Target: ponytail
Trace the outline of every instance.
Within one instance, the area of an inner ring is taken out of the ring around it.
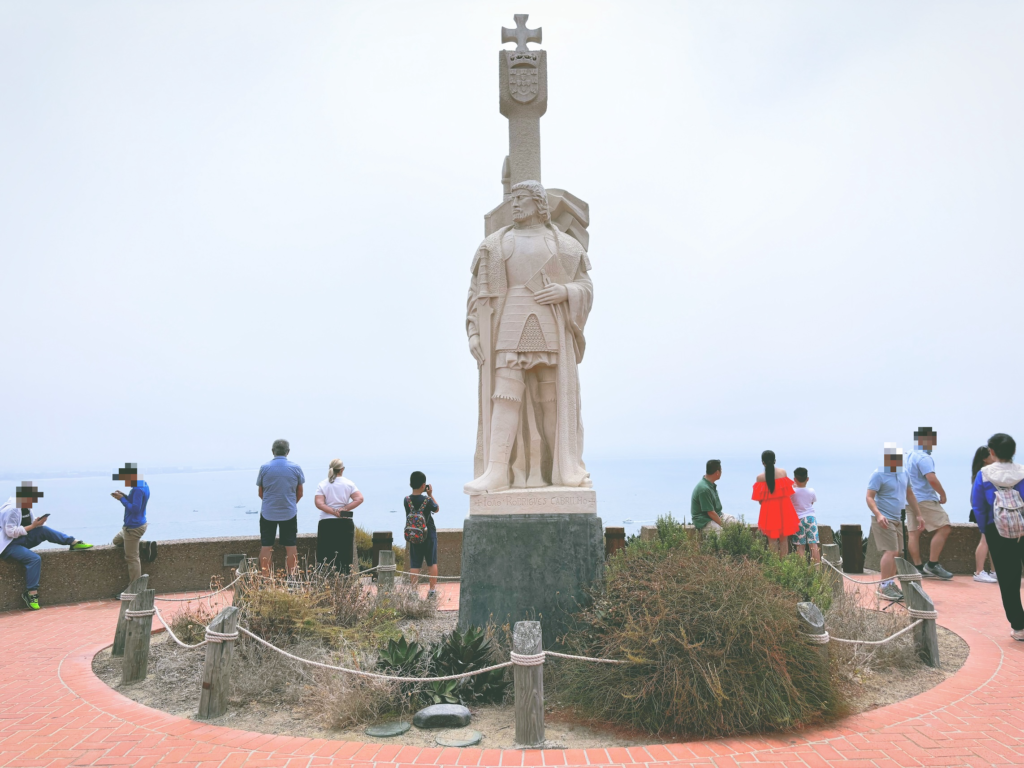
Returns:
[[[972,484],[973,484],[978,473],[986,463],[986,460],[989,456],[989,450],[987,446],[980,446],[976,451],[972,464]]]
[[[336,478],[341,475],[345,467],[341,459],[336,458],[331,461],[329,465],[328,481],[333,484]]]
[[[770,493],[774,494],[776,485],[775,470],[776,457],[773,451],[767,450],[762,453],[761,458],[765,468],[765,481]]]

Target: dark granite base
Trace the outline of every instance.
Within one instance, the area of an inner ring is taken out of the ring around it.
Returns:
[[[467,518],[464,523],[459,620],[460,628],[538,619],[542,626],[544,648],[553,646],[558,635],[564,632],[569,615],[587,603],[586,588],[600,582],[604,567],[604,539],[602,521],[595,514],[545,514],[541,515],[494,515]]]

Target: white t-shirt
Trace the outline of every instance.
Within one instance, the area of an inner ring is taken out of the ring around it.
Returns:
[[[352,496],[358,490],[354,483],[344,477],[335,477],[333,484],[326,479],[318,485],[316,495],[323,495],[327,505],[336,510],[349,504]],[[334,516],[320,511],[320,519],[338,519]]]
[[[803,518],[815,513],[813,505],[816,501],[816,495],[813,489],[808,487],[801,488],[794,486],[794,492],[791,498],[793,506],[799,518]]]

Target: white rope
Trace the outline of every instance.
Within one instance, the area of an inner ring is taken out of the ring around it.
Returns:
[[[910,582],[917,582],[922,581],[923,577],[921,573],[917,572],[918,573],[906,574],[897,574],[897,578],[903,581]]]
[[[207,627],[206,629],[204,642],[207,643],[219,644],[229,640],[236,640],[239,636],[239,632],[237,631],[230,633],[223,633],[214,631]]]
[[[518,666],[540,666],[544,664],[545,660],[545,652],[542,651],[537,654],[519,654],[513,651],[510,656],[512,663]]]
[[[855,583],[864,585],[879,584],[892,580],[890,579],[866,580],[859,580],[845,573],[838,568],[826,559],[821,560],[846,579]]]
[[[223,587],[217,590],[204,595],[182,598],[177,598],[155,597],[154,599],[159,601],[174,602],[185,602],[204,599],[211,597],[230,588],[247,574],[244,573],[237,576],[234,581]],[[120,599],[124,600],[124,594]]]
[[[401,574],[444,581],[461,581],[461,576],[433,576],[428,574],[403,571],[395,571]]]
[[[327,669],[369,678],[395,681],[400,682],[442,682],[467,678],[495,670],[511,666],[513,662],[506,662],[470,672],[454,675],[439,677],[404,677],[384,675],[346,668],[314,661],[296,656],[276,647],[243,627],[239,626],[238,630],[267,647],[287,657],[299,662]]]
[[[920,610],[907,607],[907,611],[911,617],[917,619],[929,619],[933,620],[938,618],[938,612],[935,610]]]
[[[590,657],[579,656],[554,652],[552,651],[544,651],[545,655],[554,657],[580,661],[611,664],[627,664],[631,662],[626,661],[606,659],[602,659]]]
[[[921,619],[918,620],[885,639],[876,641],[858,640],[854,640],[832,637],[831,640],[836,642],[852,644],[877,645],[881,645],[888,642],[905,633],[922,623]]]
[[[192,650],[206,645],[209,641],[205,639],[200,643],[193,645],[189,645],[185,643],[179,638],[175,634],[158,609],[154,605],[154,609],[157,617],[163,625],[169,636],[180,646],[188,650]],[[207,628],[207,633],[210,633]]]
[[[809,638],[813,642],[819,644],[827,644],[830,640],[830,636],[827,631],[823,631],[823,633],[819,634],[802,633],[805,637]]]
[[[380,565],[376,567],[377,573],[388,572],[396,572],[397,567],[394,563],[389,565]]]
[[[125,618],[129,620],[153,616],[155,612],[155,608],[148,608],[150,609],[134,610],[129,609],[125,611]]]
[[[129,602],[139,595],[135,594],[130,593],[124,592],[119,595],[119,600],[123,602]]]

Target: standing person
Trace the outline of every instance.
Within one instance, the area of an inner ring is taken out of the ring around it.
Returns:
[[[403,504],[408,528],[411,516],[422,515],[425,519],[426,533],[422,542],[409,544],[408,549],[410,561],[410,569],[414,574],[411,580],[413,587],[418,584],[418,577],[425,569],[429,575],[428,600],[436,597],[437,571],[437,535],[433,515],[439,512],[439,507],[432,495],[432,487],[426,483],[426,474],[416,470],[410,477],[411,496],[405,497]]]
[[[0,558],[12,560],[24,566],[26,573],[26,589],[21,596],[29,610],[39,610],[38,589],[41,571],[41,557],[31,550],[44,541],[68,546],[70,550],[88,549],[93,546],[47,526],[48,513],[34,519],[29,511],[35,502],[45,494],[27,480],[16,487],[16,495],[0,506]]]
[[[953,578],[953,574],[941,566],[938,561],[945,543],[951,531],[950,520],[942,505],[946,503],[946,493],[936,475],[932,451],[937,444],[937,432],[930,427],[921,427],[913,433],[917,444],[908,459],[906,468],[910,484],[921,512],[919,516],[907,517],[908,545],[913,562],[923,576],[948,580]],[[923,564],[920,552],[920,537],[922,530],[933,532],[929,547],[930,553],[928,562]]]
[[[910,485],[909,477],[903,466],[903,453],[894,443],[886,443],[884,447],[883,467],[874,471],[869,480],[866,496],[866,502],[872,514],[870,533],[877,549],[881,553],[880,568],[882,580],[877,590],[878,596],[893,601],[903,599],[902,591],[895,583],[896,568],[895,559],[903,549],[903,535],[901,512],[906,502],[915,516],[920,517],[919,504]]]
[[[980,470],[972,487],[972,508],[979,528],[985,535],[997,577],[1005,614],[1011,625],[1011,638],[1024,642],[1024,607],[1021,600],[1021,577],[1024,558],[1024,500],[1024,466],[1012,462],[1017,447],[1012,436],[998,432],[989,439],[988,446],[994,461]]]
[[[345,466],[341,459],[333,459],[329,465],[328,477],[318,485],[315,501],[315,505],[320,512],[317,536],[317,562],[332,562],[336,570],[344,574],[348,573],[352,564],[354,532],[353,510],[364,502],[364,498],[353,482],[343,476]]]
[[[814,563],[821,563],[818,528],[815,511],[813,506],[816,501],[815,489],[806,487],[809,478],[807,468],[799,467],[794,470],[794,488],[792,502],[799,520],[799,528],[796,535],[797,553],[802,559],[805,555],[805,545],[810,548],[811,556]]]
[[[976,567],[973,578],[974,581],[985,583],[998,583],[997,577],[994,570],[986,571],[984,567],[986,559],[990,559],[987,540],[982,530],[975,552]],[[984,467],[994,462],[994,458],[987,446],[980,446],[976,451],[972,464],[972,497],[973,495],[973,485],[980,470]],[[969,517],[969,522],[978,524],[972,507]]]
[[[123,547],[125,560],[128,567],[129,583],[142,575],[141,556],[149,563],[156,558],[156,542],[143,542],[142,537],[147,529],[146,510],[150,496],[149,486],[141,477],[136,463],[127,463],[111,477],[116,481],[122,481],[131,489],[127,497],[122,491],[115,491],[110,495],[124,505],[124,516],[122,530],[115,535],[112,541],[114,546]]]
[[[721,460],[707,460],[706,465],[706,474],[698,481],[691,494],[691,507],[690,514],[693,525],[699,531],[706,530],[720,532],[724,524],[736,521],[736,517],[722,513],[722,504],[719,497],[716,484],[722,474]]]
[[[272,443],[273,459],[260,467],[257,480],[258,492],[262,502],[260,520],[261,547],[260,556],[261,571],[265,576],[270,574],[275,537],[280,527],[280,542],[286,552],[286,572],[290,578],[297,569],[297,504],[303,495],[304,475],[300,466],[287,459],[291,447],[287,440],[279,439]]]
[[[776,468],[776,457],[773,451],[767,450],[762,453],[761,458],[765,471],[758,476],[753,487],[752,499],[759,502],[760,508],[758,527],[769,540],[769,550],[776,551],[781,558],[788,555],[788,537],[796,533],[799,528],[799,521],[791,499],[793,492],[793,483],[784,469]]]

